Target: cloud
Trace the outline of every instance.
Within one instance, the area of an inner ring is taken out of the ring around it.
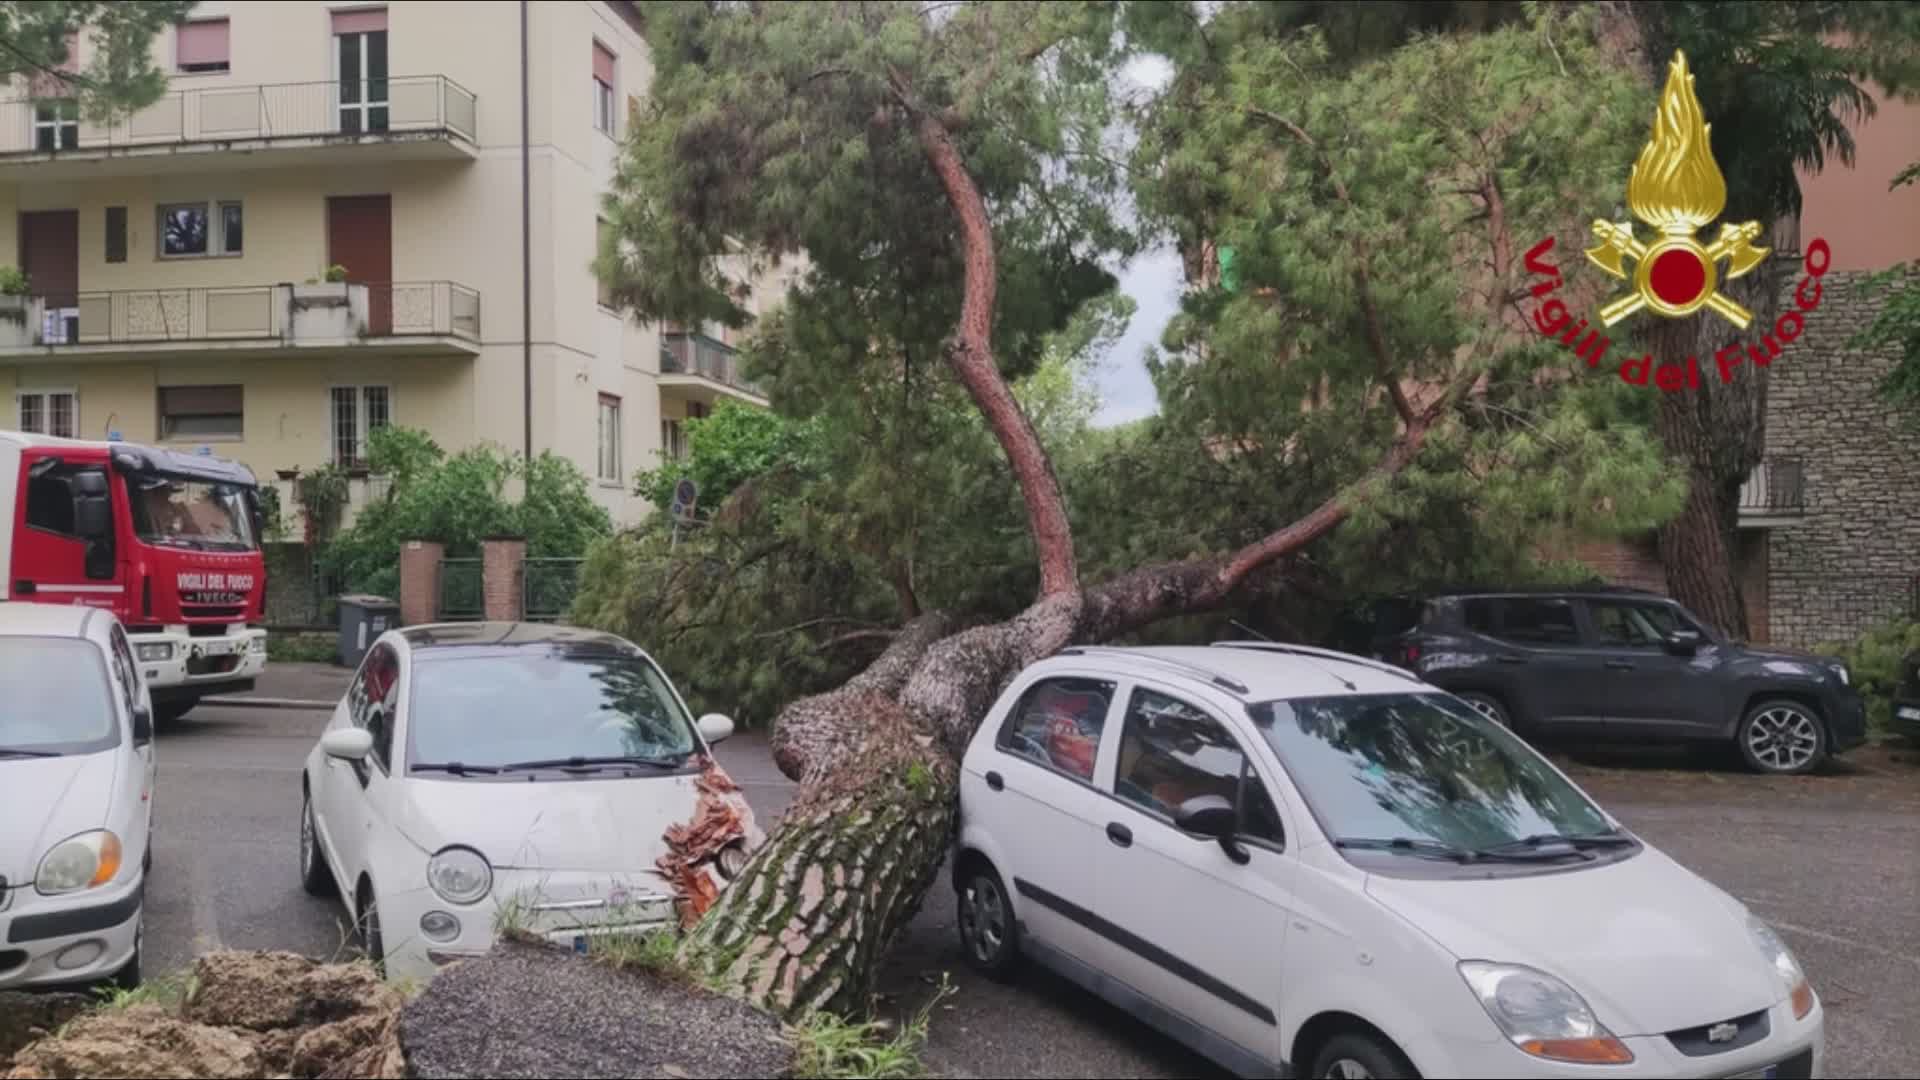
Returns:
[[[1119,291],[1135,300],[1138,307],[1125,333],[1094,371],[1094,382],[1102,401],[1093,422],[1096,426],[1110,427],[1157,413],[1157,398],[1144,362],[1148,349],[1157,344],[1168,322],[1178,312],[1184,272],[1177,252],[1169,245],[1150,249],[1133,259],[1119,275]]]

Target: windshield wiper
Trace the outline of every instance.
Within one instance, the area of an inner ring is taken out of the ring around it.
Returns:
[[[1475,861],[1479,857],[1477,852],[1432,840],[1399,837],[1395,838],[1340,838],[1333,841],[1336,848],[1352,850],[1383,850],[1431,858],[1441,858],[1463,863]]]
[[[577,756],[510,763],[499,767],[500,771],[542,769],[549,768],[593,771],[601,768],[624,766],[644,766],[665,771],[679,769],[685,764],[687,758],[657,758],[640,756],[612,755],[608,756]]]
[[[1481,854],[1506,855],[1537,851],[1559,847],[1569,847],[1579,851],[1592,849],[1631,846],[1637,842],[1630,836],[1615,829],[1598,833],[1584,834],[1537,834],[1481,849]]]
[[[9,747],[0,747],[0,757],[11,757],[44,758],[62,756],[56,751]]]
[[[485,765],[470,765],[457,762],[439,762],[415,763],[410,766],[411,771],[437,771],[450,773],[456,775],[481,774],[494,774],[499,772],[501,768]]]

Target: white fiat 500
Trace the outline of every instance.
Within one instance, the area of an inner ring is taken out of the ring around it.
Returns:
[[[338,891],[368,953],[392,975],[427,976],[449,961],[486,952],[504,925],[585,951],[594,935],[643,931],[673,921],[679,897],[716,892],[764,839],[738,789],[712,759],[709,746],[733,732],[729,718],[709,713],[696,724],[674,686],[643,651],[619,637],[572,628],[520,623],[469,623],[410,627],[377,638],[304,768],[299,868],[306,889],[317,895]],[[698,820],[699,851],[674,852],[666,839],[671,828]]]
[[[144,883],[149,860],[152,799],[155,778],[151,703],[123,628],[110,612],[87,607],[0,602],[0,989],[114,981],[128,987],[139,984]]]
[[[1822,1075],[1823,1009],[1788,946],[1739,902],[1623,829],[1545,759],[1470,707],[1399,670],[1335,652],[1246,643],[1216,647],[1070,650],[1024,670],[990,712],[964,759],[956,872],[962,943],[971,963],[997,977],[1032,957],[1243,1075],[1337,1077],[1808,1077]]]

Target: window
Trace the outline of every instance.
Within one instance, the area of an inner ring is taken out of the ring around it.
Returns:
[[[599,398],[598,415],[598,476],[600,480],[618,482],[622,479],[621,458],[621,399],[615,395],[601,394]]]
[[[195,74],[226,72],[230,70],[230,22],[225,18],[189,21],[178,26],[176,37],[176,64],[179,72]]]
[[[1116,687],[1111,681],[1069,677],[1043,680],[1028,690],[1016,703],[999,732],[996,744],[1003,751],[1026,758],[1091,784],[1105,721]]]
[[[107,263],[124,263],[127,259],[128,241],[127,208],[123,206],[105,207],[105,220],[104,224],[105,242],[104,258]]]
[[[613,249],[612,225],[604,219],[598,219],[596,223],[596,254],[610,253]],[[601,307],[610,308],[615,307],[615,299],[613,295],[611,282],[604,276],[596,275],[597,301]]]
[[[393,692],[399,676],[399,659],[390,645],[380,645],[370,652],[352,689],[351,711],[353,724],[367,730],[373,737],[372,759],[385,771],[390,771],[393,736],[392,723]]]
[[[683,426],[679,420],[661,420],[661,436],[662,454],[667,460],[678,461],[685,456],[686,451]]]
[[[36,102],[34,123],[36,150],[43,152],[78,148],[78,103],[70,98]]]
[[[73,391],[25,391],[17,394],[19,430],[23,432],[70,438],[77,437],[77,399]]]
[[[0,711],[0,745],[58,755],[85,754],[112,748],[119,744],[119,732],[100,652],[92,642],[77,638],[25,637],[0,638],[0,684],[7,688],[6,708]]]
[[[237,440],[243,436],[243,388],[238,385],[164,387],[159,389],[159,432],[162,439],[194,439]]]
[[[1524,597],[1470,599],[1464,604],[1466,625],[1474,631],[1517,643],[1536,646],[1578,644],[1578,634],[1571,603],[1565,599]]]
[[[1139,688],[1134,691],[1124,723],[1115,788],[1118,796],[1171,823],[1181,806],[1198,796],[1219,796],[1234,805],[1240,813],[1239,835],[1279,845],[1283,840],[1279,816],[1268,792],[1241,748],[1225,728],[1202,709],[1157,691]]]
[[[368,438],[373,431],[391,424],[390,391],[386,386],[365,386],[361,387],[334,387],[331,392],[331,425],[334,462],[342,467],[365,468],[368,461]]]
[[[1663,604],[1602,600],[1593,600],[1588,602],[1599,644],[1618,647],[1659,648],[1667,635],[1677,630],[1695,630],[1694,626],[1671,606]]]
[[[203,257],[211,254],[240,255],[243,247],[242,206],[239,202],[199,203],[160,205],[158,230],[161,258]]]
[[[593,74],[594,120],[596,129],[609,135],[615,134],[615,55],[596,40],[593,46]]]
[[[334,63],[338,108],[338,131],[350,134],[387,132],[390,124],[387,10],[381,8],[332,11],[332,26],[335,37]]]
[[[67,466],[59,466],[38,474],[29,474],[25,522],[29,527],[68,537],[77,537],[74,505],[75,499],[73,480],[77,470]]]
[[[138,693],[139,683],[138,668],[125,632],[120,625],[115,625],[111,630],[112,664],[129,719],[138,706]]]

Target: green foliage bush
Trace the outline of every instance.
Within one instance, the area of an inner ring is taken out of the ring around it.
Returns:
[[[1827,643],[1817,646],[1815,651],[1842,659],[1848,667],[1850,681],[1866,699],[1869,729],[1875,732],[1885,732],[1891,720],[1892,698],[1904,677],[1906,657],[1920,651],[1920,621],[1902,618],[1889,621],[1868,631],[1850,642]]]
[[[528,466],[491,445],[471,448],[449,456],[421,430],[388,427],[371,433],[369,464],[372,471],[392,481],[386,495],[364,508],[353,525],[337,534],[322,554],[322,563],[348,591],[397,595],[399,553],[404,542],[417,539],[441,542],[450,558],[477,556],[482,539],[495,535],[524,536],[530,557],[579,557],[595,539],[612,533],[611,517],[591,496],[587,478],[570,460],[544,452]],[[511,502],[505,492],[516,476],[524,478],[522,498]]]

